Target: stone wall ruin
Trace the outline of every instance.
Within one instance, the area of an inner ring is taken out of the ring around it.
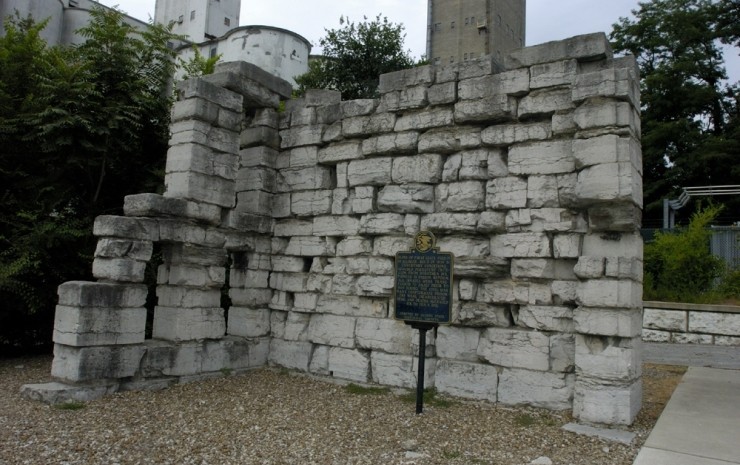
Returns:
[[[53,383],[25,387],[28,396],[89,398],[120,390],[158,388],[203,377],[269,365],[358,382],[415,387],[416,333],[393,317],[394,253],[410,249],[412,236],[421,229],[434,231],[441,250],[455,253],[453,323],[429,335],[426,385],[459,397],[571,410],[581,422],[631,424],[641,404],[641,320],[642,242],[639,232],[642,199],[638,72],[633,57],[614,58],[604,34],[593,34],[521,49],[508,55],[502,68],[488,58],[446,66],[425,66],[380,76],[380,99],[343,101],[335,91],[311,91],[278,111],[279,101],[290,97],[291,86],[246,63],[219,64],[214,75],[182,82],[174,109],[164,195],[144,194],[126,197],[123,216],[99,216],[93,230],[99,241],[92,269],[97,282],[69,282],[60,286],[54,334]],[[146,339],[145,270],[155,244],[162,250],[151,339]],[[226,282],[231,303],[227,313],[220,303]]]

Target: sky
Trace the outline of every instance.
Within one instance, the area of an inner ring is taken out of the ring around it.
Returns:
[[[362,21],[364,17],[373,19],[379,14],[388,18],[391,22],[404,24],[406,33],[405,46],[410,50],[413,57],[418,58],[426,52],[427,0],[242,0],[240,25],[268,25],[290,30],[303,36],[313,44],[312,54],[319,54],[318,40],[325,35],[325,29],[339,29],[339,18],[343,15],[355,21]],[[638,8],[638,0],[527,0],[526,45],[535,45],[549,41],[565,39],[576,35],[595,32],[610,32],[614,23],[621,17],[631,17],[631,10]],[[103,4],[118,7],[129,15],[146,21],[154,15],[155,0],[97,0]],[[726,66],[732,82],[740,80],[740,60],[737,49],[727,49],[725,53]]]

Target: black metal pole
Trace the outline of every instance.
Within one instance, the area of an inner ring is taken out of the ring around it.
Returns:
[[[416,401],[416,414],[421,414],[423,411],[423,403],[425,367],[426,339],[426,333],[427,329],[423,328],[419,328],[419,354],[417,386]]]

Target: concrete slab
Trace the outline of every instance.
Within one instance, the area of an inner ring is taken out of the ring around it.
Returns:
[[[679,465],[687,464],[698,465],[740,464],[740,371],[691,366],[678,386],[635,461],[633,465],[660,465],[664,464]]]
[[[686,366],[705,367],[740,370],[740,346],[722,346],[694,344],[647,343],[643,343],[643,361],[649,363]]]

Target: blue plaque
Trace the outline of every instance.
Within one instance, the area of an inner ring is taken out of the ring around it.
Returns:
[[[450,310],[452,306],[452,287],[454,256],[449,252],[440,252],[435,246],[435,239],[433,233],[426,231],[417,233],[414,240],[415,248],[408,252],[397,252],[395,259],[395,318],[409,322],[444,324],[451,323]]]

